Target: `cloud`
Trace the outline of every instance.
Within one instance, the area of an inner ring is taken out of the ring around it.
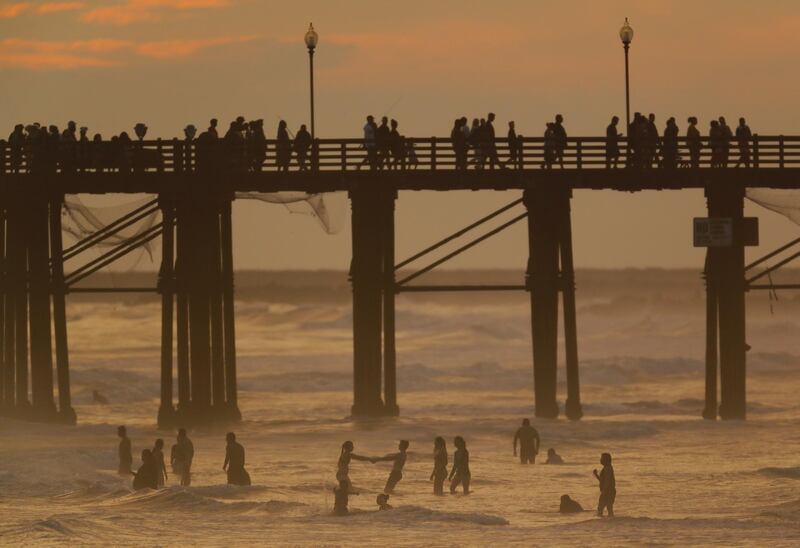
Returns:
[[[122,65],[136,57],[162,61],[189,57],[209,48],[245,43],[255,40],[256,36],[235,36],[184,40],[178,39],[137,43],[129,40],[111,39],[95,39],[64,42],[33,40],[10,38],[0,40],[0,67],[4,67],[34,70],[68,70],[89,67],[109,67]]]
[[[83,2],[71,1],[73,2],[66,1],[68,2],[47,2],[38,6],[36,9],[36,14],[47,14],[81,10],[85,8],[85,4]]]
[[[115,5],[99,7],[88,10],[81,15],[81,20],[85,22],[123,26],[135,23],[159,20],[164,11],[186,11],[198,9],[215,9],[228,7],[232,0],[126,0]]]
[[[26,2],[20,3],[14,3],[3,6],[0,6],[0,19],[9,19],[17,17],[30,8],[30,3]]]
[[[256,36],[243,36],[239,37],[222,37],[205,39],[187,40],[168,40],[143,43],[137,46],[136,50],[138,54],[150,58],[163,60],[168,59],[183,58],[194,54],[201,50],[212,47],[243,43],[249,42],[255,40]]]

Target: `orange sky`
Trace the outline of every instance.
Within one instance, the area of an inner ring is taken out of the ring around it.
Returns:
[[[631,58],[633,109],[657,113],[659,127],[668,116],[698,115],[703,126],[711,116],[746,117],[755,133],[800,133],[800,73],[794,69],[800,50],[800,4],[793,1],[568,1],[375,1],[152,0],[0,1],[0,128],[31,120],[63,125],[71,118],[107,136],[146,121],[153,136],[173,137],[189,122],[203,128],[209,118],[264,118],[270,134],[281,117],[294,128],[308,120],[308,65],[302,37],[312,19],[321,36],[316,58],[318,136],[357,136],[365,113],[394,116],[407,136],[447,135],[453,118],[497,112],[500,130],[513,118],[521,135],[538,135],[555,112],[563,113],[570,135],[600,134],[612,114],[624,115],[623,56],[617,32],[626,15],[635,29]],[[691,217],[705,215],[702,192],[642,193],[581,192],[574,199],[575,249],[577,266],[701,266],[702,252],[691,248]],[[349,231],[327,237],[307,218],[287,215],[281,207],[240,203],[236,205],[237,265],[242,268],[347,268],[349,260]],[[405,194],[398,203],[398,255],[406,254],[516,196],[501,193]],[[460,259],[454,266],[511,267],[525,265],[525,232],[521,226]],[[753,206],[749,211],[762,217],[762,241],[765,246],[792,238],[797,227]]]

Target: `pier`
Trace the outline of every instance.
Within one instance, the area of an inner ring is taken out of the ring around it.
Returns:
[[[746,335],[745,292],[775,287],[757,281],[788,260],[751,275],[769,259],[796,244],[797,240],[747,266],[743,248],[754,243],[753,222],[743,215],[746,188],[800,189],[800,136],[754,136],[750,144],[750,167],[711,167],[707,140],[698,167],[625,167],[626,142],[621,138],[620,168],[607,168],[603,137],[571,137],[564,151],[563,165],[545,166],[545,144],[542,138],[522,138],[517,162],[506,169],[458,169],[449,138],[406,138],[416,153],[393,166],[371,166],[361,139],[314,139],[305,170],[293,161],[289,171],[276,168],[277,142],[268,140],[259,166],[246,161],[247,151],[229,147],[222,139],[209,147],[194,140],[140,140],[116,149],[110,160],[93,143],[75,143],[47,153],[0,142],[0,248],[2,292],[0,306],[0,411],[10,417],[75,423],[70,391],[66,298],[69,293],[100,291],[158,292],[162,300],[160,427],[238,420],[234,310],[234,267],[231,205],[237,192],[348,192],[352,210],[353,370],[353,416],[381,416],[401,413],[396,380],[395,299],[399,293],[418,291],[525,291],[530,294],[534,400],[537,417],[556,418],[561,413],[557,396],[557,339],[562,324],[566,349],[567,391],[564,412],[570,420],[582,417],[579,378],[579,322],[576,314],[570,202],[574,190],[627,191],[705,189],[709,219],[722,220],[730,230],[726,241],[709,244],[704,267],[707,299],[706,400],[704,418],[744,419],[746,415]],[[493,190],[510,194],[510,204],[402,260],[395,257],[394,208],[403,191]],[[528,223],[529,245],[519,264],[527,264],[526,276],[515,285],[423,285],[413,280],[517,222]],[[65,249],[62,240],[61,214],[66,194],[150,194],[157,198]],[[162,258],[155,288],[100,289],[78,283],[155,238],[161,238]],[[161,221],[69,272],[65,262],[158,211]],[[429,261],[424,258],[443,245],[464,238],[472,238],[445,257]],[[498,228],[482,232],[483,224],[514,207],[520,212]],[[496,140],[500,160],[510,157],[506,141]],[[680,141],[679,156],[689,157],[684,139]],[[731,150],[732,166],[739,151]]]

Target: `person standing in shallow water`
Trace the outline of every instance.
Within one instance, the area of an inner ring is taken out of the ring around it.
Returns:
[[[398,448],[400,452],[389,454],[383,457],[375,458],[371,459],[372,464],[379,461],[393,461],[393,467],[384,489],[384,493],[391,494],[396,486],[402,478],[402,472],[407,459],[407,450],[409,446],[409,442],[406,440],[400,440]]]
[[[151,451],[147,449],[143,449],[141,456],[142,464],[136,473],[131,473],[134,475],[133,484],[133,489],[138,490],[147,488],[156,489],[158,488],[157,470]]]
[[[616,494],[615,477],[612,465],[612,456],[608,453],[602,453],[600,463],[604,466],[599,475],[596,469],[592,472],[599,482],[600,494],[597,512],[598,516],[602,516],[604,509],[607,509],[609,518],[614,516],[613,506],[615,501]]]
[[[117,432],[120,439],[118,450],[119,460],[118,472],[120,475],[129,476],[132,472],[132,455],[131,442],[127,435],[126,426],[119,426]]]
[[[156,439],[152,452],[152,456],[156,471],[157,483],[158,487],[163,487],[165,484],[168,478],[165,465],[163,451],[164,443],[163,439]]]
[[[349,476],[349,467],[351,460],[367,461],[372,462],[369,457],[358,455],[354,453],[354,445],[352,441],[345,441],[342,446],[340,455],[337,466],[336,479],[340,482],[345,481],[351,490],[352,488],[352,483]]]
[[[451,494],[455,494],[459,484],[463,486],[463,491],[466,496],[470,493],[469,487],[471,479],[471,475],[469,467],[469,453],[467,449],[465,440],[460,436],[454,437],[454,444],[456,448],[454,455],[453,466],[450,473],[449,479],[451,480],[450,489]]]
[[[513,441],[513,448],[514,456],[517,456],[517,444],[519,441],[520,449],[520,460],[521,464],[533,464],[538,453],[540,444],[540,438],[537,430],[530,425],[530,420],[526,418],[522,420],[522,425],[516,432]]]
[[[194,447],[184,428],[180,428],[177,437],[177,443],[173,446],[171,458],[173,469],[180,478],[180,484],[183,486],[189,486],[191,483],[191,468],[194,455]]]
[[[433,491],[435,495],[444,495],[443,485],[448,475],[447,471],[448,459],[446,444],[444,438],[439,436],[435,438],[434,445],[434,468],[430,478],[434,483]]]
[[[243,446],[237,442],[234,432],[229,432],[226,436],[226,455],[222,469],[227,471],[227,482],[232,485],[247,486],[251,485],[251,479],[244,467],[245,461],[245,451]]]

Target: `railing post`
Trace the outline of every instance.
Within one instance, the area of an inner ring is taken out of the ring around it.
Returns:
[[[525,158],[524,154],[525,148],[525,142],[524,138],[520,135],[518,143],[518,159],[519,165],[518,169],[523,170],[525,169]]]
[[[312,171],[317,172],[319,171],[319,139],[315,138],[312,145]]]
[[[162,139],[158,137],[157,142],[157,153],[158,155],[157,172],[161,174],[164,170],[163,165],[163,146]]]
[[[431,170],[434,171],[437,169],[437,155],[436,151],[437,145],[437,141],[436,137],[431,137],[431,152],[430,156],[431,160]]]
[[[581,138],[577,138],[576,141],[576,147],[577,165],[577,169],[582,169],[582,142]]]
[[[173,154],[173,171],[177,173],[181,173],[184,168],[184,163],[183,152],[182,147],[180,142],[177,138],[173,138],[172,142]]]
[[[342,171],[346,171],[347,169],[346,143],[342,142],[340,146],[341,168]]]
[[[759,168],[759,138],[758,134],[753,134],[753,164],[754,168]]]
[[[779,166],[782,170],[784,167],[784,136],[780,134],[779,139]]]
[[[6,173],[6,163],[8,158],[7,149],[7,142],[4,140],[0,140],[0,177]]]

